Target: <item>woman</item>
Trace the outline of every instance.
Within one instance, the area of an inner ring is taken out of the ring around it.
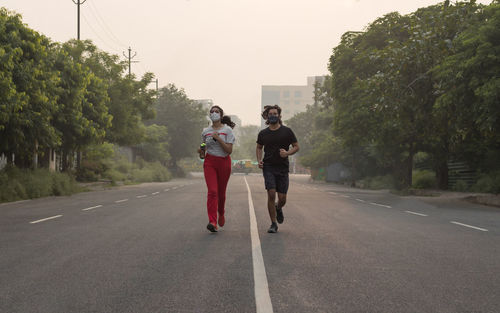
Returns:
[[[205,149],[198,149],[198,153],[200,154],[200,158],[205,159],[204,164],[204,175],[208,190],[207,199],[207,209],[209,220],[207,229],[212,232],[217,232],[217,224],[222,228],[225,223],[225,196],[227,184],[231,173],[231,160],[230,156],[235,138],[232,131],[235,125],[231,120],[229,116],[224,116],[223,110],[218,106],[212,106],[210,109],[210,118],[213,124],[202,131],[202,147],[205,143]]]

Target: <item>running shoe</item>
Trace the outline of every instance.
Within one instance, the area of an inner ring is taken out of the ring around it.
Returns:
[[[210,232],[217,232],[217,226],[211,223],[208,223],[207,228]]]
[[[268,233],[276,233],[278,230],[278,226],[277,224],[273,222],[268,230]]]

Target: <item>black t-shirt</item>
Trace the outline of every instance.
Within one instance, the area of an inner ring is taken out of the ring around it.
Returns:
[[[271,130],[267,127],[259,132],[257,140],[257,143],[264,146],[264,155],[263,162],[265,167],[270,166],[276,167],[280,167],[288,169],[289,165],[288,157],[282,158],[279,153],[280,149],[284,149],[288,151],[291,144],[297,142],[296,136],[291,129],[285,126],[281,125],[277,130]]]

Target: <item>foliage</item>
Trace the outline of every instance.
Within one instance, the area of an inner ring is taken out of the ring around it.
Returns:
[[[486,173],[482,173],[479,178],[477,182],[471,187],[472,191],[477,192],[500,194],[500,171],[493,171],[495,172]]]
[[[238,136],[236,139],[235,145],[233,148],[233,152],[230,157],[234,160],[239,160],[248,159],[256,161],[256,143],[258,132],[260,131],[260,127],[255,125],[249,125],[247,126],[243,126],[238,129]]]
[[[412,187],[418,189],[431,189],[436,187],[436,176],[434,172],[433,171],[425,170],[414,170],[413,173],[413,182]]]
[[[208,113],[201,105],[188,98],[184,90],[178,89],[175,85],[171,84],[160,90],[158,100],[155,105],[156,113],[156,117],[148,123],[166,127],[166,131],[168,136],[168,145],[167,149],[170,156],[169,163],[169,168],[176,174],[182,175],[177,163],[180,159],[191,156],[196,153],[200,140],[200,135],[202,130],[207,124],[206,117]]]
[[[354,178],[369,176],[370,167],[375,167],[374,173],[389,173],[395,178],[396,188],[405,189],[412,185],[415,156],[423,152],[428,154],[428,162],[437,175],[439,187],[446,188],[448,177],[447,161],[452,158],[464,160],[480,169],[498,168],[500,163],[488,161],[499,155],[500,147],[499,71],[500,37],[500,4],[496,1],[488,6],[478,5],[475,1],[451,3],[447,2],[423,8],[404,16],[394,13],[387,14],[371,23],[364,32],[349,32],[343,35],[340,44],[334,48],[329,65],[331,75],[323,86],[316,88],[315,97],[323,108],[333,108],[333,121],[330,127],[322,127],[323,132],[317,142],[313,144],[315,153],[302,159],[312,166],[325,166],[325,158],[346,164],[351,167]],[[328,114],[318,113],[322,117]]]
[[[0,171],[0,202],[11,201],[32,198],[51,196],[68,195],[80,191],[73,177],[65,173],[52,172],[46,169],[29,170],[15,168],[17,167],[9,166]]]
[[[385,189],[391,189],[395,188],[396,184],[396,181],[393,176],[389,175],[383,175],[385,176],[381,176],[367,177],[359,181],[359,185],[363,187],[364,188],[376,190]]]

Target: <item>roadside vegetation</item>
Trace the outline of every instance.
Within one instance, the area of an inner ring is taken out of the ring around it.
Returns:
[[[153,73],[146,73],[140,78],[128,73],[128,65],[117,56],[101,50],[88,40],[70,40],[63,43],[55,42],[23,24],[21,16],[4,8],[0,8],[0,169],[0,202],[54,195],[66,195],[78,191],[77,182],[108,181],[114,184],[154,181],[165,181],[184,174],[177,163],[183,158],[192,155],[198,145],[200,129],[206,125],[206,109],[186,96],[184,90],[170,84],[157,90],[149,88],[155,77]]]
[[[287,122],[296,132],[301,141],[300,163],[325,177],[322,170],[332,164],[341,163],[350,174],[343,182],[347,184],[369,188],[385,188],[403,190],[419,188],[500,193],[500,60],[500,1],[496,0],[489,5],[478,4],[474,1],[445,2],[420,9],[408,15],[393,12],[377,19],[360,32],[348,32],[343,35],[340,44],[334,48],[328,64],[329,72],[324,84],[316,86],[314,103],[304,112],[297,114]]]

